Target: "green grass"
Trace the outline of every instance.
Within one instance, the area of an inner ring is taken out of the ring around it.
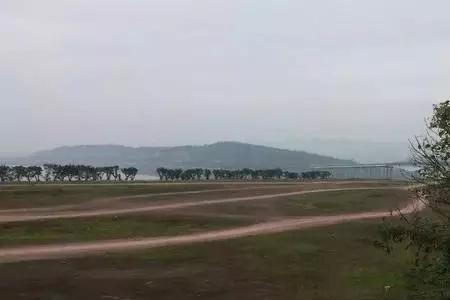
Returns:
[[[372,246],[380,220],[368,222],[354,222],[334,226],[224,241],[123,253],[112,253],[84,258],[4,264],[0,264],[0,287],[2,299],[48,299],[52,300],[131,299],[135,300],[154,299],[251,299],[376,300],[383,299],[406,300],[406,293],[401,274],[410,258],[397,251],[390,257]],[[295,216],[343,213],[394,208],[407,199],[407,192],[398,190],[373,190],[363,191],[327,192],[279,199],[259,200],[191,208],[164,215],[145,215],[40,221],[20,223],[0,224],[0,247],[61,242],[89,241],[114,238],[131,238],[181,234],[246,225],[258,218],[263,219],[285,215]],[[80,190],[67,191],[65,186],[48,188],[64,188],[63,193],[75,193],[77,199],[89,192],[90,186],[68,186]],[[109,187],[104,186],[90,194],[90,199],[104,195]],[[150,193],[132,188],[133,192],[124,191],[124,186],[108,193]],[[200,213],[208,212],[208,216],[189,215],[193,212]],[[392,287],[388,296],[383,288],[388,285]],[[242,215],[250,219],[240,218],[233,215]]]
[[[404,190],[362,190],[358,191],[343,191],[320,193],[314,193],[305,195],[298,197],[293,197],[282,202],[278,202],[280,209],[291,215],[300,215],[318,212],[323,213],[334,213],[332,214],[343,213],[383,210],[390,209],[396,209],[406,204],[409,200],[409,192]]]
[[[75,219],[61,219],[27,222],[8,223],[0,224],[0,247],[58,242],[90,241],[104,239],[147,237],[162,235],[172,235],[224,228],[248,225],[256,222],[262,222],[273,217],[288,216],[288,217],[299,216],[337,214],[395,208],[408,199],[408,192],[401,190],[365,190],[363,191],[351,191],[316,193],[282,199],[258,200],[224,204],[202,206],[170,212],[138,215],[111,216]]]
[[[203,183],[158,183],[144,184],[126,183],[104,184],[85,184],[81,183],[63,184],[21,184],[0,186],[0,209],[8,209],[53,206],[58,205],[77,204],[90,201],[94,199],[121,196],[158,193],[175,192],[179,192],[231,188],[241,188],[270,185],[275,182],[266,182],[263,184],[257,184],[250,182],[244,184],[240,183],[226,182],[205,182]],[[387,186],[403,184],[403,183],[393,181],[372,183],[366,183],[363,181],[349,184],[348,183],[342,184],[330,182],[324,182],[323,185],[332,185],[339,184],[335,187],[364,186]],[[289,188],[302,187],[302,184],[278,183],[274,186]],[[144,198],[135,201],[149,200]]]
[[[0,247],[5,247],[23,245],[55,243],[58,242],[68,242],[91,241],[109,239],[150,237],[159,236],[170,236],[224,228],[241,226],[249,224],[249,221],[222,217],[189,216],[175,215],[166,216],[166,215],[125,215],[123,216],[114,216],[78,219],[64,219],[0,224]]]
[[[329,215],[347,213],[396,209],[406,204],[409,200],[409,192],[405,190],[361,190],[357,191],[348,191],[330,192],[312,193],[299,196],[293,196],[281,199],[274,199],[247,201],[233,203],[219,204],[212,206],[206,206],[193,208],[197,211],[213,213],[226,213],[236,215],[256,216],[264,218],[278,216],[300,216],[323,215]]]
[[[145,185],[125,184],[103,185],[85,185],[81,184],[61,185],[16,185],[0,187],[0,208],[6,209],[17,208],[75,204],[89,201],[94,199],[119,196],[171,192],[179,192],[199,190],[218,189],[224,188],[224,184],[164,184],[157,183]]]
[[[59,261],[28,262],[0,265],[0,288],[5,299],[137,299],[282,299],[353,300],[406,299],[401,273],[407,259],[399,252],[389,256],[373,247],[372,242],[376,235],[377,222],[358,222],[330,227],[226,241],[150,250]],[[392,286],[389,297],[385,297],[385,285]]]

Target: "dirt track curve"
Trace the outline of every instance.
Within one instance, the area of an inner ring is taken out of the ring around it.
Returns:
[[[90,255],[99,255],[108,252],[113,252],[155,248],[159,247],[189,244],[203,242],[223,240],[266,234],[324,226],[359,220],[396,216],[400,214],[408,214],[422,209],[425,205],[420,201],[414,201],[406,207],[396,212],[373,212],[346,214],[331,216],[320,216],[296,218],[289,218],[278,221],[271,221],[248,226],[231,229],[214,231],[170,237],[164,237],[137,239],[129,239],[79,243],[21,247],[5,249],[0,249],[0,263],[39,260],[69,258]],[[257,196],[258,200],[280,196],[269,195],[262,199],[263,196]],[[254,197],[246,197],[244,198],[251,201]],[[309,192],[320,192],[324,190],[306,191]],[[224,199],[224,201],[232,202],[231,199]],[[236,198],[233,201],[244,201]],[[207,203],[211,204],[211,200]],[[296,195],[300,193],[293,193]]]
[[[91,209],[82,211],[78,210],[69,210],[63,211],[59,210],[51,211],[46,211],[46,213],[40,213],[42,210],[34,211],[31,210],[25,211],[21,214],[17,214],[17,210],[10,213],[6,210],[0,212],[0,223],[17,222],[58,219],[79,218],[103,216],[131,214],[164,210],[172,210],[200,206],[238,202],[245,201],[260,200],[284,197],[314,193],[346,191],[371,190],[383,190],[406,189],[409,187],[399,186],[401,187],[370,187],[348,188],[320,189],[271,194],[252,196],[228,198],[211,200],[203,200],[180,202],[165,204],[142,206],[136,206],[128,208],[112,209],[103,208],[97,209]],[[111,199],[126,199],[142,197],[141,195],[127,197],[116,197]],[[193,192],[183,192],[186,193],[195,193]]]
[[[119,196],[104,198],[94,199],[89,202],[76,204],[62,205],[39,207],[27,208],[5,209],[0,209],[0,214],[30,213],[43,212],[54,212],[74,209],[81,208],[89,208],[99,204],[107,204],[115,201],[137,199],[142,198],[146,198],[166,196],[196,195],[217,192],[226,192],[243,191],[259,189],[271,189],[278,188],[278,186],[274,184],[275,185],[262,187],[257,186],[253,187],[237,188],[228,188],[214,189],[198,190],[190,191],[172,192],[152,193],[132,195]],[[106,185],[113,185],[111,184],[103,184]]]

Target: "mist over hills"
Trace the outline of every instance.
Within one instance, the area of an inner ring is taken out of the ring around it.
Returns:
[[[271,146],[295,150],[297,149],[321,155],[336,157],[342,159],[349,159],[354,160],[360,163],[380,163],[404,161],[408,161],[410,154],[409,142],[407,140],[396,142],[387,142],[360,140],[335,138],[331,139],[311,138],[293,138],[276,142],[264,143]]]
[[[208,145],[194,146],[159,147],[130,147],[118,145],[93,145],[65,146],[43,151],[38,151],[26,157],[9,160],[9,163],[26,164],[42,164],[47,163],[72,164],[111,165],[119,165],[123,167],[134,166],[138,168],[141,174],[155,175],[155,168],[162,166],[172,168],[225,168],[229,169],[242,168],[280,168],[292,171],[305,171],[315,166],[356,164],[351,160],[346,160],[300,151],[293,151],[270,147],[234,142],[220,142]]]

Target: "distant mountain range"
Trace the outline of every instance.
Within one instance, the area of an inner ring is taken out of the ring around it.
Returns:
[[[155,169],[162,166],[170,168],[225,168],[229,169],[244,168],[280,168],[291,171],[304,171],[316,166],[356,164],[351,160],[344,160],[326,156],[314,154],[302,151],[294,151],[256,145],[234,142],[219,142],[214,144],[199,146],[153,147],[131,147],[116,145],[94,145],[64,146],[50,150],[40,151],[25,157],[13,159],[8,159],[7,163],[26,164],[37,164],[52,163],[67,164],[71,163],[88,164],[99,166],[112,165],[119,165],[123,167],[134,166],[138,168],[141,174],[155,175]]]

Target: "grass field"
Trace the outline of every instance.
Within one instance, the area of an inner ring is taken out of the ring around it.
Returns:
[[[32,207],[56,205],[75,204],[89,201],[93,199],[122,196],[157,193],[174,192],[181,192],[203,190],[228,188],[234,186],[231,184],[187,184],[165,184],[156,183],[147,185],[141,184],[86,185],[82,184],[58,185],[20,185],[0,186],[0,208],[13,208]]]
[[[346,223],[339,225],[229,240],[118,253],[106,253],[98,256],[0,264],[0,299],[44,299],[48,300],[97,299],[126,300],[161,299],[298,299],[333,300],[406,299],[401,272],[410,258],[396,254],[388,256],[373,246],[379,220]],[[409,197],[407,190],[393,189],[325,192],[260,200],[254,200],[128,215],[0,223],[0,250],[13,246],[96,241],[108,239],[170,236],[243,226],[278,219],[307,216],[326,215],[394,209],[405,204]],[[195,184],[167,185],[163,184],[119,186],[23,186],[1,187],[0,198],[2,208],[36,207],[49,205],[83,203],[88,200],[119,196],[212,189],[237,188],[232,184]],[[145,203],[149,200],[186,201],[235,197],[244,194],[259,195],[269,192],[263,188],[249,191],[225,191],[194,195],[175,195],[135,199],[128,203]],[[390,187],[387,182],[365,184],[359,183],[328,183],[327,187]],[[294,186],[290,184],[270,189],[274,192],[322,188],[323,184]],[[392,286],[388,295],[383,288],[387,285]]]
[[[231,218],[216,216],[203,216],[199,215],[195,216],[183,215],[159,215],[139,214],[141,215],[119,216],[110,216],[91,218],[46,220],[40,221],[0,224],[0,247],[23,245],[28,245],[45,244],[59,242],[95,241],[109,239],[132,238],[136,238],[160,236],[170,236],[241,226],[248,225],[252,223],[249,219],[237,218]]]
[[[44,244],[55,242],[64,242],[87,241],[124,238],[137,238],[159,236],[168,236],[242,226],[286,216],[291,217],[336,214],[394,209],[404,204],[408,199],[408,192],[403,190],[363,190],[359,191],[328,192],[307,194],[299,196],[260,200],[245,201],[237,203],[219,204],[152,213],[133,215],[107,216],[86,218],[45,220],[28,222],[16,222],[0,224],[0,247],[17,245]]]
[[[358,222],[300,232],[293,232],[220,242],[152,250],[79,259],[19,263],[0,265],[0,288],[3,299],[44,299],[55,300],[78,299],[254,299],[372,300],[387,299],[403,300],[405,292],[399,272],[404,268],[406,257],[388,256],[371,246],[378,222]],[[392,287],[389,298],[384,298],[384,288],[387,284]]]
[[[253,216],[257,218],[263,218],[285,216],[289,216],[293,217],[298,216],[328,215],[357,212],[385,210],[394,210],[405,205],[409,200],[409,192],[405,190],[378,190],[343,191],[314,193],[302,195],[263,200],[238,202],[238,203],[217,204],[212,206],[198,207],[183,211],[223,214]]]
[[[382,187],[401,185],[406,184],[400,181],[386,182],[381,181],[368,183],[361,182],[347,183],[338,183],[329,182],[314,184],[302,184],[289,182],[233,183],[235,182],[183,183],[162,183],[140,184],[66,184],[62,185],[58,184],[47,184],[29,185],[21,184],[0,186],[0,209],[7,209],[39,207],[85,203],[97,199],[124,196],[165,193],[214,190],[221,189],[235,189],[250,188],[254,189],[261,188],[260,194],[267,193],[267,187],[275,192],[279,188],[290,190],[298,190],[299,187],[303,189],[312,189],[323,186],[327,186],[330,188],[353,187],[365,186]],[[143,202],[147,200],[158,200],[158,197],[144,197],[133,201],[139,202]],[[226,191],[225,195],[228,197],[241,194],[238,192]],[[186,196],[182,199],[198,199],[200,195]],[[177,199],[180,197],[172,196],[163,196],[164,200]],[[224,194],[217,192],[217,196],[221,198]]]

